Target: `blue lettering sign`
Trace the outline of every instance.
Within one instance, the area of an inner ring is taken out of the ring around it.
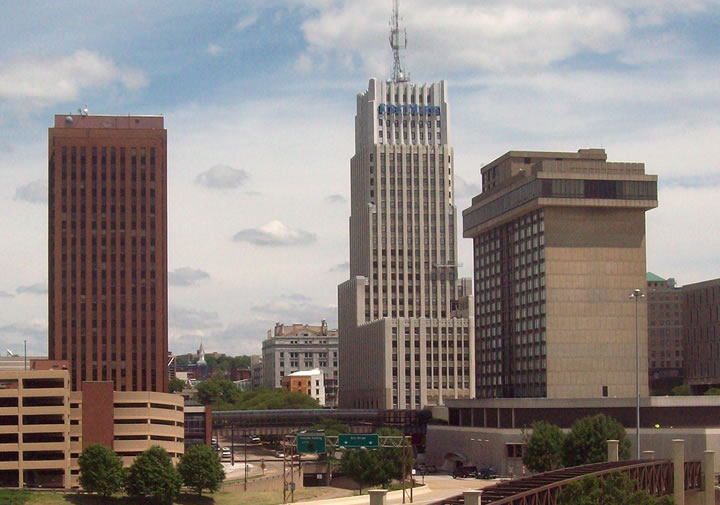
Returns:
[[[378,114],[395,114],[408,115],[408,113],[414,115],[424,115],[428,116],[433,115],[441,115],[441,107],[428,105],[426,106],[414,104],[407,105],[393,104],[379,104],[377,108]]]

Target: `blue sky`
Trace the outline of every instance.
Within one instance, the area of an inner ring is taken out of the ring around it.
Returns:
[[[68,113],[87,104],[91,113],[164,114],[169,140],[170,346],[176,353],[194,350],[202,339],[206,349],[237,353],[259,352],[264,333],[277,321],[316,323],[324,317],[336,325],[336,286],[347,277],[347,219],[355,98],[371,76],[388,77],[392,62],[387,40],[391,0],[260,0],[240,2],[4,2],[0,33],[0,233],[3,246],[0,281],[0,344],[17,351],[26,337],[31,352],[45,353],[47,328],[47,130],[55,113]],[[611,161],[645,161],[647,172],[660,175],[660,207],[647,214],[648,269],[682,284],[720,277],[718,225],[720,178],[716,163],[720,156],[720,1],[608,1],[508,0],[503,2],[403,0],[400,7],[409,42],[404,64],[415,82],[449,80],[452,140],[456,155],[456,198],[461,210],[479,190],[479,167],[510,149],[574,151],[586,147],[604,147]],[[461,239],[460,255],[470,276],[470,245]]]

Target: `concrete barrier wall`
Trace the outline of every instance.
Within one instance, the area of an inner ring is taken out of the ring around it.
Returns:
[[[247,491],[282,491],[283,485],[283,476],[280,474],[270,476],[248,479],[247,486]],[[223,491],[237,492],[244,490],[244,478],[224,482],[222,486]],[[295,470],[294,474],[295,490],[303,489],[303,474],[302,470]]]

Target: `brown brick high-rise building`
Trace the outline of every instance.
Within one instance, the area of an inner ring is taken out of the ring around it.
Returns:
[[[167,277],[166,154],[167,134],[162,116],[93,116],[83,115],[56,115],[54,125],[49,131],[49,359],[70,361],[72,390],[79,390],[83,381],[112,381],[116,391],[167,391]]]

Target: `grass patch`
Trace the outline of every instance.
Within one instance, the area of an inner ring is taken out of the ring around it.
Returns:
[[[32,492],[13,490],[0,490],[0,504],[5,505],[141,505],[145,502],[123,496],[119,496],[106,499],[99,496],[75,493]],[[193,494],[183,494],[175,501],[175,505],[236,505],[240,503],[251,503],[255,505],[277,505],[283,502],[282,491],[254,492],[245,492],[241,491],[221,491],[201,496]],[[295,501],[310,500],[320,498],[328,492],[326,487],[299,489],[295,491]]]
[[[27,504],[31,497],[29,491],[19,490],[4,490],[0,489],[0,503],[4,505],[22,505]]]

